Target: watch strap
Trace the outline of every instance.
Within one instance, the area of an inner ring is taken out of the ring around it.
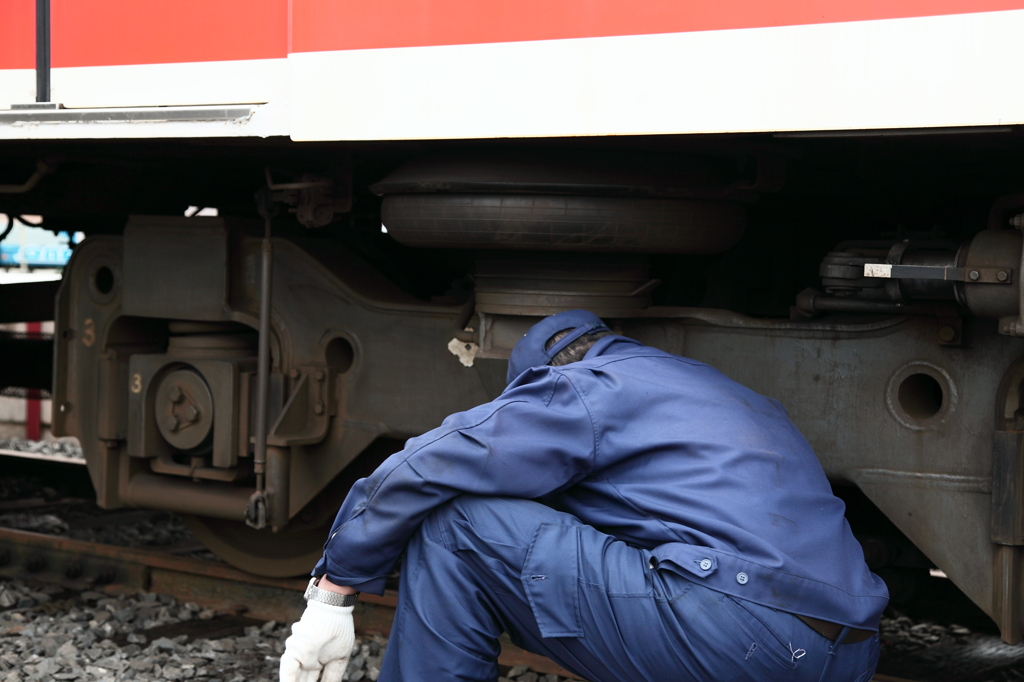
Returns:
[[[329,605],[343,607],[352,606],[357,602],[359,593],[346,595],[321,589],[317,585],[319,578],[311,578],[303,597],[308,601],[315,601]]]

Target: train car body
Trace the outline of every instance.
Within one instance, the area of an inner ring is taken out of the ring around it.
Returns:
[[[786,405],[844,498],[867,558],[897,598],[932,568],[940,569],[999,625],[1006,641],[1020,641],[1024,587],[1024,270],[1021,229],[1024,224],[1024,58],[1015,43],[1024,30],[1024,0],[694,2],[394,0],[355,4],[329,0],[46,1],[0,0],[0,213],[42,216],[45,228],[89,235],[75,250],[59,290],[0,288],[1,320],[56,319],[52,368],[9,359],[0,374],[4,386],[53,387],[54,432],[80,439],[101,506],[146,506],[185,514],[198,536],[227,561],[263,575],[293,575],[309,567],[346,488],[408,438],[501,393],[511,345],[540,316],[568,308],[590,308],[625,335],[705,362]]]

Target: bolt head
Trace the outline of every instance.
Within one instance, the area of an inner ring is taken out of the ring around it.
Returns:
[[[200,413],[199,409],[194,405],[190,405],[185,409],[184,414],[185,418],[188,422],[193,423],[199,419]]]
[[[181,402],[184,398],[184,394],[180,387],[175,385],[170,388],[168,393],[168,397],[171,402],[176,404]]]
[[[316,370],[315,374],[315,378],[317,382],[321,382],[325,380],[326,375],[324,371],[322,370]]]
[[[938,334],[940,339],[944,342],[949,342],[956,338],[956,330],[952,326],[944,325],[939,330]]]
[[[1008,274],[1004,271],[999,271],[996,276],[998,281],[1003,282],[1007,280],[1008,276]]]
[[[167,429],[173,432],[177,430],[180,424],[180,420],[177,416],[172,414],[168,419],[166,423]]]
[[[969,272],[969,279],[973,281],[977,281],[980,277],[980,273],[976,270],[973,270]]]
[[[314,407],[314,412],[318,415],[322,415],[325,410],[325,406],[323,401],[317,401]]]
[[[289,371],[289,377],[292,379],[298,379],[300,375],[300,373],[298,369],[294,368]]]

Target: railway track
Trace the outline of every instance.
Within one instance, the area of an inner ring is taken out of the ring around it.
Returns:
[[[239,633],[269,620],[288,624],[301,616],[306,579],[268,578],[250,574],[215,560],[196,558],[195,554],[211,556],[194,538],[150,548],[128,547],[0,527],[0,580],[21,580],[28,583],[56,585],[70,592],[97,592],[113,596],[144,591],[173,597],[180,603],[190,602],[220,614],[214,618],[162,625],[144,631],[147,637],[180,637],[214,639]],[[0,513],[56,513],[71,519],[73,510],[80,515],[70,521],[71,528],[129,526],[154,513],[141,510],[97,511],[83,489],[72,496],[40,495],[36,493],[16,499],[0,500]],[[0,449],[0,460],[7,469],[43,466],[48,473],[42,479],[52,481],[84,476],[84,460],[67,456]],[[388,591],[382,596],[363,594],[356,608],[357,631],[364,637],[388,636],[397,600],[395,591]],[[505,639],[499,663],[507,669],[523,665],[538,673],[572,677],[570,673],[546,658],[519,649]],[[878,674],[873,682],[915,682],[909,678]],[[123,646],[124,634],[113,639]]]
[[[292,622],[300,616],[305,605],[302,595],[307,582],[302,579],[277,579],[255,576],[219,563],[172,555],[167,552],[118,547],[22,531],[0,528],[0,578],[13,578],[55,584],[71,590],[97,590],[113,595],[143,590],[172,596],[182,602],[191,602],[227,615],[220,618],[166,626],[164,631],[148,635],[175,636],[182,635],[212,637],[264,621]],[[364,635],[388,635],[398,597],[392,590],[382,596],[363,594],[356,608],[357,631]],[[568,676],[572,674],[548,659],[518,648],[504,640],[498,664],[511,667],[525,665],[537,672]],[[915,682],[904,678],[876,675],[874,682]]]
[[[83,458],[65,456],[61,455],[30,452],[0,448],[0,457],[12,457],[21,459],[48,462],[55,464],[64,464],[81,466],[85,466],[86,462]]]
[[[192,636],[206,636],[211,632],[259,621],[291,622],[299,618],[305,605],[302,595],[308,582],[303,579],[280,579],[255,576],[217,562],[177,556],[164,551],[119,547],[0,527],[0,577],[54,584],[70,590],[93,590],[112,594],[134,594],[141,590],[166,595],[229,615],[228,620],[192,621],[184,628],[171,626],[173,630]],[[382,596],[362,594],[355,611],[357,630],[362,635],[388,635],[397,601],[396,593],[388,591]],[[573,675],[546,658],[520,649],[507,640],[503,642],[499,664],[511,667],[525,665],[537,672],[568,676]]]

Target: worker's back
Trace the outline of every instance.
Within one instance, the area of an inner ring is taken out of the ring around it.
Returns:
[[[531,372],[559,372],[569,379],[589,409],[594,426],[596,459],[591,474],[543,500],[630,544],[652,550],[661,568],[676,569],[714,589],[775,608],[857,627],[874,628],[888,597],[884,583],[867,569],[861,549],[844,518],[844,503],[834,496],[815,455],[779,403],[743,387],[707,365],[659,351],[620,337],[606,337],[596,343],[584,360],[564,367],[533,369],[510,386],[506,396],[531,380]]]

